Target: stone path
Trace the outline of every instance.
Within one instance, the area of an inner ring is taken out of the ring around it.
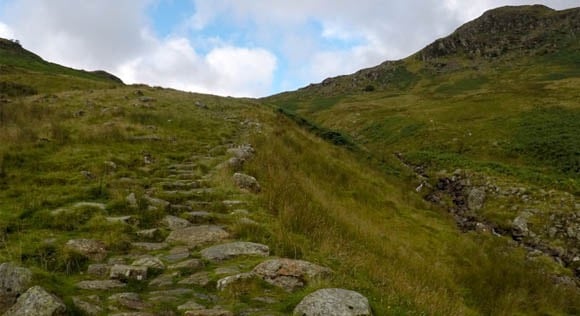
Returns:
[[[142,197],[132,191],[127,197],[127,213],[105,218],[111,223],[123,225],[132,230],[133,239],[130,251],[121,255],[107,251],[104,241],[78,238],[65,243],[66,249],[86,258],[91,262],[76,284],[77,293],[72,299],[75,308],[86,315],[187,315],[206,316],[253,315],[284,315],[276,311],[276,305],[283,303],[289,292],[296,291],[316,279],[331,276],[333,271],[311,262],[274,257],[269,246],[248,241],[235,240],[231,227],[236,224],[260,225],[252,219],[252,210],[245,207],[252,194],[261,192],[258,180],[242,172],[244,162],[252,157],[255,151],[249,144],[230,148],[222,157],[202,157],[206,162],[211,158],[216,168],[200,173],[196,160],[201,157],[192,157],[191,162],[169,165],[152,175],[153,184]],[[328,312],[328,304],[348,298],[340,309],[340,315],[370,315],[367,299],[358,293],[330,290],[319,295],[309,296],[308,301],[301,303],[295,315],[320,315],[316,306],[321,306]],[[60,315],[64,306],[62,301],[38,287],[32,287],[19,298],[7,315],[15,315],[31,304],[37,309],[44,309],[39,315]],[[239,192],[224,194],[222,188],[210,186],[219,168],[228,168],[231,172],[231,183],[239,187]],[[147,226],[139,224],[140,212],[162,212],[162,218]],[[31,302],[32,297],[41,297],[42,302]],[[353,305],[352,314],[347,313]]]

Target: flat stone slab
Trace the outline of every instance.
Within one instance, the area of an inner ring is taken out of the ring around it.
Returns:
[[[108,290],[117,288],[121,288],[126,286],[126,284],[121,282],[117,280],[91,280],[87,281],[82,281],[74,285],[78,288],[86,290]]]
[[[248,242],[234,242],[213,246],[202,250],[201,253],[202,258],[209,260],[218,261],[224,260],[240,256],[256,256],[265,257],[269,256],[269,247],[265,245],[256,243]]]
[[[187,316],[234,316],[234,313],[225,310],[219,309],[204,309],[200,310],[186,311],[184,315]]]
[[[199,226],[194,226],[172,231],[166,239],[166,243],[182,243],[192,248],[208,243],[218,242],[229,237],[229,233],[222,229],[221,227],[212,225],[203,225]]]
[[[328,289],[322,289],[312,293],[305,297],[296,307],[293,312],[293,316],[317,316],[322,315],[345,316],[368,316],[372,315],[370,306],[367,298],[357,292],[343,289],[330,288]]]
[[[253,274],[254,273],[265,281],[271,284],[282,288],[288,291],[293,291],[306,285],[306,282],[311,279],[325,277],[331,274],[333,271],[328,268],[305,261],[301,260],[285,259],[273,259],[261,263],[253,269]]]

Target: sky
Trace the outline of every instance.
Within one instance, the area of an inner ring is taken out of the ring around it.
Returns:
[[[126,83],[142,83],[188,91],[238,97],[260,97],[295,89],[321,81],[327,77],[347,74],[391,60],[407,57],[440,37],[446,36],[463,24],[479,16],[489,9],[506,5],[541,4],[557,9],[562,9],[580,6],[580,0],[511,0],[303,0],[0,0],[0,37],[19,40],[23,46],[49,61],[80,69],[93,70],[102,69],[117,75]]]

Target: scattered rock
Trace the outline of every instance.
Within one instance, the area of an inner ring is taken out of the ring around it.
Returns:
[[[163,260],[170,262],[177,262],[186,259],[190,257],[190,252],[188,248],[186,247],[174,247],[174,248],[170,250],[169,254],[162,256]]]
[[[165,226],[169,229],[171,230],[175,230],[184,228],[188,227],[192,225],[190,222],[185,219],[178,217],[170,215],[166,215],[161,221],[161,224]]]
[[[252,145],[246,144],[245,144],[232,148],[228,148],[227,153],[232,155],[235,157],[240,159],[244,161],[251,159],[254,155],[255,153],[254,147],[253,149]]]
[[[254,177],[241,173],[240,174],[239,172],[234,174],[232,178],[236,186],[237,186],[241,189],[247,190],[253,193],[257,193],[261,191],[261,188],[258,182]]]
[[[258,256],[267,257],[269,254],[269,247],[266,245],[248,242],[233,242],[231,243],[223,244],[210,247],[202,250],[201,255],[204,259],[209,260],[225,260],[233,257],[242,256]]]
[[[229,159],[228,159],[226,163],[228,168],[233,171],[236,172],[240,171],[244,168],[243,167],[245,161],[237,157],[233,157]]]
[[[166,238],[166,242],[170,243],[174,242],[179,243],[183,243],[192,248],[202,245],[206,243],[215,242],[228,238],[229,234],[219,226],[207,225],[202,225],[200,226],[194,226],[176,230],[172,231],[168,237]]]
[[[101,302],[100,298],[96,295],[90,295],[92,296],[82,297],[76,296],[72,297],[74,307],[83,313],[83,315],[93,316],[100,315],[104,312],[103,308],[101,306]]]
[[[128,206],[133,209],[138,209],[138,202],[136,198],[135,193],[130,193],[125,199],[127,203]]]
[[[191,259],[169,266],[169,269],[187,269],[191,270],[200,269],[203,265],[203,263],[198,259]]]
[[[148,195],[144,195],[143,198],[147,203],[148,205],[161,210],[167,210],[170,204],[170,202],[157,198],[152,197]]]
[[[528,222],[529,218],[533,215],[532,213],[527,211],[523,211],[513,220],[512,225],[512,235],[516,240],[520,240],[529,235]]]
[[[120,264],[116,264],[111,267],[111,269],[109,277],[112,279],[117,279],[123,281],[134,280],[141,281],[147,278],[148,267],[138,266],[124,265]]]
[[[343,316],[368,316],[372,315],[371,309],[367,298],[357,292],[343,289],[336,289],[330,288],[328,289],[321,289],[307,296],[298,304],[294,310],[293,315],[298,316],[320,316],[324,315]]]
[[[195,211],[191,212],[188,212],[184,214],[190,222],[195,224],[210,223],[215,220],[215,218],[211,213],[204,211]]]
[[[32,279],[32,272],[28,269],[16,266],[11,263],[2,263],[0,266],[0,312],[4,311],[13,305],[18,297],[27,290]]]
[[[135,248],[140,249],[147,251],[156,251],[165,249],[169,247],[169,244],[165,243],[166,242],[157,243],[139,242],[138,242],[130,244]]]
[[[207,272],[198,272],[178,282],[179,284],[186,285],[195,285],[203,287],[207,286],[210,282],[211,281],[210,274]]]
[[[242,282],[256,277],[257,276],[253,273],[240,273],[242,274],[238,274],[230,276],[225,277],[217,281],[217,290],[222,291],[231,285],[235,283]]]
[[[142,257],[134,261],[131,265],[136,266],[141,266],[153,269],[159,270],[163,270],[165,269],[165,265],[159,258],[152,256],[148,255],[143,257]]]
[[[202,309],[204,310],[200,310],[186,311],[184,315],[187,316],[235,316],[232,312],[220,309]]]
[[[133,216],[119,216],[115,217],[106,217],[105,220],[111,223],[118,223],[132,226],[135,225],[135,227],[139,223],[138,219]]]
[[[159,276],[152,280],[149,284],[150,287],[164,287],[173,285],[173,283],[174,275],[173,275],[164,274]]]
[[[117,280],[90,280],[88,281],[82,281],[76,284],[75,286],[80,289],[89,290],[108,290],[125,287],[127,285]]]
[[[93,261],[101,261],[105,259],[107,255],[106,245],[102,241],[89,239],[74,239],[68,241],[65,245],[65,250],[71,251],[82,255]]]
[[[107,264],[92,264],[88,266],[87,270],[87,274],[99,277],[106,277],[110,274],[110,270],[111,266]]]
[[[129,292],[124,293],[119,293],[111,295],[108,299],[109,302],[115,305],[129,309],[134,310],[143,310],[149,307],[149,304],[145,303],[137,293]]]
[[[3,316],[64,316],[66,311],[66,306],[59,298],[49,293],[40,286],[33,286],[20,296],[17,301]]]
[[[469,192],[467,198],[467,205],[470,210],[479,210],[483,208],[486,197],[486,193],[485,189],[481,188],[472,188]]]
[[[311,279],[328,276],[333,272],[329,269],[303,260],[283,259],[273,259],[264,262],[256,266],[253,270],[254,273],[265,281],[271,284],[282,288],[288,291],[293,291],[305,285],[305,282]]]
[[[197,303],[196,301],[190,300],[183,304],[178,306],[177,309],[180,311],[186,311],[201,310],[206,309],[206,307]]]
[[[158,239],[162,238],[162,233],[160,229],[156,228],[151,228],[153,229],[149,229],[141,230],[136,232],[136,235],[140,237],[145,238],[152,240],[160,240]]]

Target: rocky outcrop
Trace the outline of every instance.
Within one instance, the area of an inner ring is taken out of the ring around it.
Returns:
[[[296,307],[293,312],[293,315],[298,316],[320,316],[324,315],[343,316],[368,316],[372,315],[371,308],[368,299],[358,292],[342,289],[330,288],[328,289],[321,289],[305,297]]]

